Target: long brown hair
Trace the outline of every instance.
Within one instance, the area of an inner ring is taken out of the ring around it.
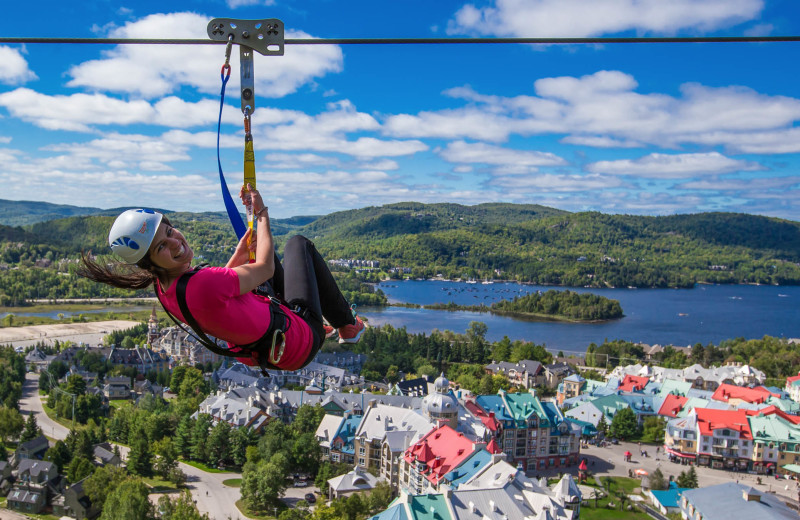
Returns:
[[[154,284],[161,278],[166,278],[166,270],[154,265],[147,254],[135,264],[131,264],[123,262],[99,263],[95,261],[91,252],[81,251],[82,266],[76,271],[78,275],[94,281],[125,289],[144,289]],[[162,216],[162,222],[168,226],[172,226],[166,216]]]

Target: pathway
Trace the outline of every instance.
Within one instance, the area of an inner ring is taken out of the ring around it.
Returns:
[[[239,512],[234,504],[241,496],[238,488],[225,486],[221,483],[226,479],[241,478],[241,474],[233,473],[209,473],[183,463],[179,463],[179,467],[188,477],[187,485],[201,513],[208,513],[211,520],[247,520],[248,518]],[[38,374],[27,373],[23,389],[23,396],[20,402],[20,410],[24,413],[33,413],[44,434],[56,440],[62,440],[66,438],[69,432],[67,428],[49,418],[44,411],[38,391]],[[119,446],[123,457],[127,452],[127,447]],[[2,515],[7,512],[3,509],[0,513],[0,519],[5,519]]]

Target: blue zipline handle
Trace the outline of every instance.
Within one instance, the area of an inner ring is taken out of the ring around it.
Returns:
[[[238,239],[242,238],[246,231],[246,227],[242,219],[238,208],[229,192],[222,169],[220,157],[220,141],[222,112],[223,110],[226,85],[230,77],[231,68],[229,64],[225,63],[222,67],[221,76],[222,81],[220,106],[218,123],[217,146],[217,152],[218,168],[222,195],[226,208],[227,213]]]

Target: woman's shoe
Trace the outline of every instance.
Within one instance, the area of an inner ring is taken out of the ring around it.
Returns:
[[[355,317],[356,323],[351,325],[346,325],[338,329],[339,337],[338,343],[342,344],[346,343],[353,344],[358,342],[365,328],[364,322],[357,316]]]

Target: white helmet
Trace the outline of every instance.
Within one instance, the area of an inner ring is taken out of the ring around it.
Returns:
[[[148,209],[132,209],[124,212],[117,217],[109,233],[109,243],[113,252],[129,263],[136,263],[146,255],[163,216],[162,214]]]

